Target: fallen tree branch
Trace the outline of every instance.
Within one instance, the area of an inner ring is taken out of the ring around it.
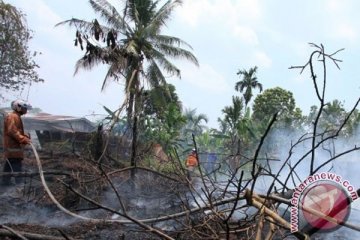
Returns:
[[[128,167],[120,169],[115,170],[107,173],[108,176],[118,173],[130,170],[133,170],[138,169],[154,173],[158,175],[168,179],[177,182],[181,182],[177,179],[173,178],[166,175],[153,170],[148,168],[136,166],[130,166],[132,167]],[[84,181],[81,183],[89,183],[94,182],[102,178],[100,177],[95,178],[90,180]]]
[[[60,229],[57,229],[61,235],[66,239],[64,240],[72,240],[74,239],[68,236],[67,235],[65,232]]]
[[[262,235],[264,224],[264,208],[263,206],[260,210],[260,217],[258,223],[256,234],[255,240],[260,240],[262,239]]]
[[[245,192],[245,197],[247,201],[248,204],[253,206],[264,212],[265,214],[269,216],[273,219],[278,223],[280,224],[280,226],[286,229],[291,230],[291,224],[278,215],[277,213],[265,206],[265,200],[262,200],[259,196],[255,194],[251,194],[251,190],[246,189]],[[292,233],[299,239],[303,239],[306,240],[310,239],[306,234],[299,232],[294,232],[296,233]]]
[[[269,216],[267,216],[266,219],[269,223],[269,231],[265,238],[265,240],[272,240],[276,230],[273,218],[272,218]]]
[[[0,229],[0,236],[7,237],[12,237],[10,238],[16,237],[27,240],[29,239],[36,240],[64,240],[64,238],[62,237],[58,237],[49,235],[41,234],[37,234],[21,231],[16,231],[12,229],[13,231],[10,230],[10,228],[3,225],[1,225],[1,227],[7,229],[5,230]]]
[[[0,172],[0,177],[4,176],[15,177],[31,177],[38,176],[39,174],[39,172],[2,172],[1,174]],[[71,174],[69,173],[54,171],[44,171],[43,174],[46,175],[59,175],[64,176],[71,177]]]
[[[180,212],[164,216],[154,218],[142,219],[138,219],[139,222],[146,223],[151,223],[164,221],[181,217],[189,215],[189,214],[198,212],[203,210],[207,210],[211,209],[209,205],[204,205],[206,206],[200,206]],[[70,185],[63,183],[68,188],[82,198],[91,203],[101,208],[118,215],[123,216],[123,214],[118,212],[117,210],[104,206],[97,202],[80,193],[71,187]],[[226,199],[213,202],[213,207],[233,202],[240,200],[245,199],[243,195],[238,196],[240,197],[236,197],[228,198]],[[129,224],[134,222],[127,220],[105,219],[91,219],[95,221],[110,222],[114,222],[122,224]]]
[[[15,236],[23,240],[29,240],[24,236],[22,236],[24,235],[11,228],[5,225],[0,225],[0,228],[4,228],[5,229],[11,233]]]

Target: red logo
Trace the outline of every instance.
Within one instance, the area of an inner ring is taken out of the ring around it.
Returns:
[[[350,206],[351,200],[344,189],[340,185],[336,183],[328,182],[320,182],[305,191],[302,198],[301,203],[300,209],[305,219],[312,229],[327,231],[331,231],[337,229],[342,225],[336,224],[346,221],[350,213],[351,208]],[[321,217],[325,216],[326,218]]]

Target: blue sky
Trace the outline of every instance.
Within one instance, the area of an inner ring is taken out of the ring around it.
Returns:
[[[185,108],[197,109],[197,113],[206,114],[209,118],[209,127],[218,127],[217,118],[221,116],[221,109],[231,104],[232,96],[241,94],[234,90],[235,83],[241,79],[236,74],[238,70],[258,66],[257,80],[262,83],[265,89],[279,86],[293,93],[297,106],[301,108],[304,114],[309,113],[310,106],[318,104],[308,70],[302,74],[297,70],[290,70],[289,66],[302,65],[308,61],[309,55],[314,49],[309,46],[310,42],[324,45],[327,52],[332,53],[342,48],[346,48],[335,56],[342,61],[339,71],[332,63],[328,63],[327,101],[338,99],[343,102],[348,111],[360,96],[359,70],[360,48],[360,20],[358,13],[360,2],[356,0],[305,0],[301,1],[271,0],[184,0],[182,5],[176,9],[164,32],[179,37],[190,44],[200,63],[199,68],[182,61],[175,61],[182,74],[182,79],[169,78],[169,82],[175,85]],[[97,18],[87,0],[6,0],[6,2],[18,7],[27,15],[28,25],[35,32],[30,48],[43,53],[35,59],[40,66],[39,74],[47,81],[43,84],[35,84],[14,97],[28,98],[33,105],[48,113],[78,116],[86,116],[94,113],[105,114],[102,104],[112,109],[117,108],[123,102],[123,83],[111,83],[104,92],[100,92],[106,66],[98,67],[91,71],[81,71],[78,75],[73,76],[75,62],[85,53],[73,46],[75,31],[66,26],[54,27],[55,23],[75,17],[90,20]]]

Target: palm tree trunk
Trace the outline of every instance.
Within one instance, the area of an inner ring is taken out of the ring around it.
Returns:
[[[128,123],[132,122],[130,121],[132,117],[131,117],[133,113],[134,101],[134,94],[135,93],[131,92],[129,94],[129,101],[128,105],[127,110]]]
[[[131,158],[130,162],[132,167],[134,167],[131,171],[131,179],[134,179],[135,175],[136,160],[137,144],[137,116],[134,116],[133,125],[133,129],[132,127],[133,132],[132,145]]]
[[[131,158],[130,162],[132,167],[136,167],[136,158],[137,142],[137,116],[135,116],[133,120],[132,134],[133,136],[132,140],[132,144],[131,148],[132,148],[131,154]]]
[[[136,166],[137,146],[137,126],[138,116],[140,108],[140,97],[138,77],[138,73],[136,73],[135,77],[134,86],[133,101],[134,109],[134,113],[132,131],[132,144],[131,149],[132,147],[130,163],[132,167],[134,167],[131,171],[131,176],[132,180],[135,176],[136,170]]]

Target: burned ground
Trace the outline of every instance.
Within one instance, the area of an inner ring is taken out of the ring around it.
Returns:
[[[66,155],[40,156],[47,185],[59,203],[73,213],[93,219],[100,219],[100,221],[82,220],[64,213],[51,199],[45,191],[39,177],[37,166],[32,156],[25,159],[23,165],[25,180],[24,184],[2,188],[0,196],[0,223],[4,227],[0,230],[1,235],[0,239],[12,239],[8,227],[30,239],[66,239],[66,236],[70,239],[162,239],[133,223],[101,222],[101,219],[120,220],[125,219],[109,210],[105,210],[81,197],[87,197],[108,208],[119,211],[121,206],[117,193],[129,214],[137,219],[152,218],[176,213],[182,211],[188,199],[181,199],[188,187],[173,179],[144,169],[136,169],[135,177],[131,177],[131,170],[107,171],[111,183],[104,178],[104,173],[97,168],[95,163],[81,158],[75,155]],[[73,189],[80,194],[75,193],[69,189]],[[156,221],[150,225],[157,225]]]
[[[151,231],[131,221],[125,216],[116,214],[115,211],[122,213],[122,204],[128,215],[136,219],[148,219],[146,223],[150,228],[159,229],[175,239],[192,239],[207,238],[212,235],[225,235],[224,231],[218,223],[225,215],[217,212],[201,211],[206,199],[202,192],[201,179],[195,179],[191,190],[187,182],[183,181],[181,171],[166,175],[152,170],[138,167],[134,172],[131,168],[118,167],[118,171],[110,162],[104,164],[106,170],[98,168],[96,162],[71,154],[51,154],[53,155],[39,154],[46,183],[59,204],[71,212],[88,218],[90,220],[83,220],[65,213],[59,207],[49,196],[44,189],[39,177],[38,168],[33,156],[29,155],[23,162],[25,180],[24,184],[3,188],[0,197],[0,239],[16,239],[15,234],[17,233],[28,239],[164,239]],[[227,239],[251,239],[256,225],[254,221],[243,221],[233,222],[234,226],[241,227],[242,231],[235,232],[229,235]],[[231,207],[225,200],[223,208],[221,202],[219,209],[225,209]],[[213,196],[220,199],[222,193],[214,191]],[[96,203],[88,202],[87,197]],[[163,221],[156,220],[165,216]],[[170,217],[180,213],[177,217]],[[250,211],[256,212],[255,208]],[[105,172],[108,177],[104,177]]]
[[[298,239],[285,228],[276,224],[270,216],[289,221],[289,216],[283,208],[275,207],[275,203],[271,201],[263,202],[269,212],[266,217],[255,203],[266,199],[255,194],[251,203],[246,195],[247,182],[251,181],[251,174],[247,173],[243,176],[227,175],[225,179],[218,178],[214,181],[208,176],[193,179],[191,187],[185,179],[183,169],[169,170],[165,174],[155,170],[141,168],[148,163],[139,161],[140,166],[135,169],[127,167],[125,163],[119,163],[110,158],[103,161],[100,168],[97,162],[77,154],[56,154],[40,153],[40,158],[46,182],[58,204],[46,192],[39,176],[39,170],[33,155],[29,154],[23,163],[25,184],[1,188],[0,201],[0,239],[19,239],[14,236],[18,234],[29,239],[165,239],[152,230],[159,230],[174,239],[256,239]],[[311,239],[357,239],[357,232],[343,227],[335,232],[314,234]],[[72,216],[60,209],[59,205],[76,215]],[[145,227],[134,220],[144,220]],[[359,220],[355,212],[355,223]],[[225,164],[228,159],[221,164],[226,166],[231,164]],[[235,169],[247,169],[243,166]],[[88,219],[79,219],[78,215]],[[163,168],[166,163],[161,163]]]

